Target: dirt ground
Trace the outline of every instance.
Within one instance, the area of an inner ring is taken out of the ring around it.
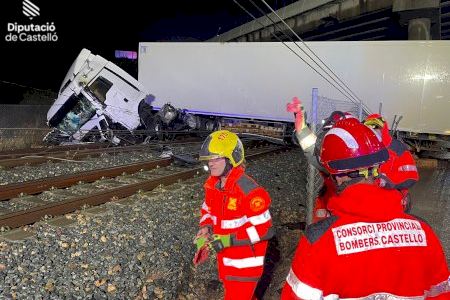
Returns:
[[[437,166],[435,166],[436,161],[428,160],[424,160],[423,167],[419,167],[419,174],[420,178],[418,183],[410,190],[412,205],[412,214],[416,215],[424,219],[430,224],[439,237],[443,246],[449,264],[450,260],[450,161],[437,161]],[[418,165],[421,166],[420,162]]]

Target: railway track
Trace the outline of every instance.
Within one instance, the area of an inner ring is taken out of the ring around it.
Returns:
[[[93,145],[90,147],[78,149],[51,151],[43,151],[12,154],[0,154],[0,167],[5,168],[11,168],[24,165],[32,165],[43,164],[50,160],[79,160],[88,157],[93,157],[108,154],[112,155],[120,153],[135,151],[133,152],[146,151],[152,149],[161,148],[168,145],[179,145],[200,144],[200,141],[190,142],[180,141],[178,142],[166,143],[144,144],[131,146],[115,147],[97,147]]]
[[[29,155],[48,155],[56,153],[73,152],[84,150],[92,149],[96,149],[121,148],[126,146],[116,146],[110,143],[88,143],[68,145],[53,146],[38,148],[17,149],[11,150],[0,151],[0,160],[7,159],[18,158]],[[197,142],[201,141],[202,139],[195,137],[187,137],[180,136],[176,140],[168,141],[152,141],[152,144],[146,144],[152,146],[157,145],[169,145],[182,143]]]
[[[0,159],[17,158],[22,156],[31,155],[43,155],[50,154],[55,152],[72,151],[77,151],[87,149],[107,148],[111,145],[107,145],[99,143],[93,143],[91,144],[84,144],[68,145],[58,146],[43,148],[36,148],[18,149],[12,150],[0,151]]]
[[[198,165],[187,167],[180,167],[173,164],[173,159],[164,159],[141,163],[71,175],[25,183],[3,186],[0,194],[1,200],[10,199],[11,200],[0,202],[0,227],[15,228],[36,222],[49,215],[56,216],[72,212],[85,206],[94,206],[128,197],[141,191],[149,191],[161,185],[168,185],[194,177],[202,172],[203,167]],[[251,160],[263,155],[286,150],[285,146],[267,146],[269,147],[248,149],[247,160]],[[37,196],[29,195],[12,198],[25,191],[30,194],[41,193]],[[80,181],[90,181],[90,184],[75,184]],[[65,189],[53,189],[56,187],[70,187]]]
[[[58,176],[31,181],[10,184],[2,186],[0,192],[0,200],[7,200],[24,194],[31,195],[39,193],[52,188],[65,188],[76,184],[81,181],[87,183],[95,181],[102,178],[109,178],[118,176],[122,174],[128,174],[135,173],[141,170],[150,170],[159,167],[164,167],[170,165],[173,161],[173,159],[161,159],[159,160],[153,160],[120,166],[111,168],[107,168],[67,175]]]

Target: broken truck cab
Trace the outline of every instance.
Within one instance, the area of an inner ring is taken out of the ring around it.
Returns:
[[[88,49],[83,49],[71,66],[63,82],[57,98],[47,114],[48,126],[55,128],[43,139],[48,142],[58,144],[66,142],[80,142],[92,138],[96,140],[109,140],[116,144],[120,143],[120,139],[113,133],[112,128],[127,132],[131,132],[141,125],[138,109],[140,103],[145,101],[147,93],[144,87],[134,78],[117,66],[98,55],[93,55]]]

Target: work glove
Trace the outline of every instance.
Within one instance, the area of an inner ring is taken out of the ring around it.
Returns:
[[[194,256],[193,261],[194,266],[197,266],[205,262],[208,258],[210,249],[208,245],[212,238],[211,235],[211,228],[207,226],[201,228],[200,229],[197,233],[193,241],[196,246],[197,250]]]
[[[287,107],[286,108],[288,112],[290,112],[294,113],[295,119],[295,128],[296,132],[299,132],[306,127],[305,116],[304,108],[303,107],[300,100],[299,101],[298,97],[294,97],[290,103],[287,103]]]
[[[204,245],[198,249],[194,256],[193,261],[194,266],[196,267],[201,264],[205,262],[208,259],[209,255],[210,247],[209,249],[208,244],[206,244]]]
[[[200,228],[195,237],[193,241],[193,243],[197,245],[197,249],[198,249],[206,243],[209,238],[210,240],[211,234],[211,228],[207,226],[203,226],[205,227]]]
[[[218,253],[224,249],[231,246],[232,245],[231,236],[232,235],[218,235],[216,234],[212,236],[212,242],[211,240],[208,244],[209,248],[217,253]]]

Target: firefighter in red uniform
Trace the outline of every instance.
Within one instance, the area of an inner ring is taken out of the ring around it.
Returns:
[[[237,135],[227,130],[222,130],[211,133],[201,147],[199,159],[208,161],[210,176],[204,185],[205,193],[205,200],[201,209],[200,229],[195,239],[198,250],[193,262],[196,264],[204,260],[208,251],[216,251],[219,279],[223,282],[225,294],[224,298],[228,300],[233,299],[254,299],[255,288],[262,274],[268,240],[274,235],[269,207],[271,202],[270,195],[251,178],[245,174],[242,164],[244,160],[244,151],[243,146]]]
[[[301,237],[292,265],[282,292],[281,299],[403,299],[450,299],[449,273],[442,247],[436,235],[428,224],[404,212],[400,200],[402,196],[395,190],[384,189],[374,182],[378,173],[378,166],[388,159],[388,151],[372,130],[354,119],[340,120],[324,136],[320,154],[320,162],[330,173],[337,188],[338,194],[330,199],[328,206],[333,216],[307,227],[305,235]]]
[[[368,116],[364,122],[365,125],[370,127],[375,130],[377,134],[381,137],[383,144],[387,147],[389,154],[389,160],[380,166],[380,176],[378,183],[383,187],[389,189],[396,189],[403,195],[402,202],[407,212],[410,210],[410,203],[408,191],[418,180],[419,178],[418,172],[414,158],[403,143],[390,135],[387,122],[378,114],[373,114]]]

